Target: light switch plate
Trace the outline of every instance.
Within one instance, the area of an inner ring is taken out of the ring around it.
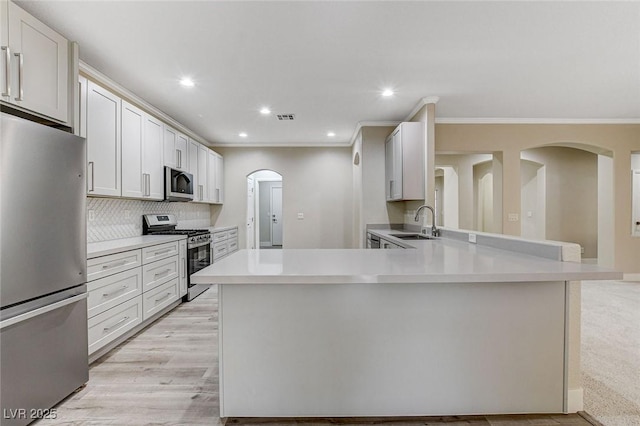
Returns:
[[[303,220],[304,218],[304,213],[298,213],[297,215],[297,219],[299,220]]]

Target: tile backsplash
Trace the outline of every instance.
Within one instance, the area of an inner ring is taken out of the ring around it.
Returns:
[[[137,236],[142,235],[142,214],[176,214],[178,221],[178,228],[205,228],[210,226],[210,205],[185,202],[159,202],[123,199],[87,197],[87,242],[96,242]]]

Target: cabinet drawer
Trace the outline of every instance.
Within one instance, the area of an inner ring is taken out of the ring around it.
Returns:
[[[227,240],[229,237],[229,231],[219,231],[221,232],[217,232],[213,233],[212,237],[212,241],[214,244],[221,241]]]
[[[143,320],[146,320],[161,310],[178,300],[179,295],[178,290],[178,279],[176,278],[161,285],[154,289],[143,294]]]
[[[141,264],[141,250],[133,250],[111,255],[103,256],[87,260],[87,281],[91,281],[140,266]]]
[[[142,254],[143,264],[146,264],[173,256],[177,256],[178,254],[179,241],[175,241],[173,242],[167,243],[146,247],[142,249]]]
[[[143,305],[142,300],[142,296],[138,296],[115,307],[93,317],[88,320],[88,333],[89,355],[141,323],[142,319],[142,311]]]
[[[230,230],[226,232],[228,232],[228,236],[230,239],[233,238],[237,237],[238,233],[238,229],[236,228],[234,228]]]
[[[230,239],[227,241],[228,245],[228,254],[230,254],[238,250],[238,244],[237,237],[235,238]]]
[[[173,257],[148,264],[142,267],[143,288],[143,292],[150,290],[158,285],[167,281],[178,277],[179,271],[179,259],[177,255]]]
[[[142,273],[141,268],[137,268],[116,274],[88,283],[88,317],[90,318],[142,293]]]
[[[224,242],[220,242],[213,245],[212,253],[213,259],[214,261],[219,259],[223,257],[228,254],[228,245],[226,241],[222,241]]]

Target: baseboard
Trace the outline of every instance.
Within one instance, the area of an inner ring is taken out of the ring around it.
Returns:
[[[569,389],[567,397],[567,409],[566,413],[576,413],[583,410],[583,388],[579,388],[575,389]]]
[[[634,282],[639,281],[640,283],[640,273],[627,273],[623,274],[623,281],[630,281]]]

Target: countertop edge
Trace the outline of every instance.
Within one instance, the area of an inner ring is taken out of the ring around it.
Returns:
[[[87,243],[87,259],[91,259],[108,255],[146,247],[180,240],[188,238],[186,235],[141,235],[139,236],[92,243]]]

